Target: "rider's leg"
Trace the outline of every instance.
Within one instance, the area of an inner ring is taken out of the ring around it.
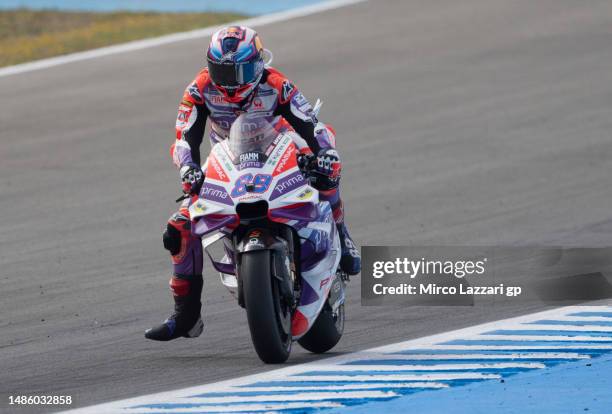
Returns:
[[[341,243],[342,252],[342,256],[340,264],[341,269],[350,275],[355,275],[359,273],[361,269],[361,258],[359,250],[351,238],[344,220],[344,208],[342,200],[340,196],[340,187],[326,191],[320,191],[320,199],[330,203],[335,221],[338,229]],[[335,148],[336,144],[335,137],[335,131],[329,125],[325,125],[325,130],[317,134],[317,138],[322,146],[328,146]],[[320,128],[321,124],[316,127]]]
[[[332,208],[333,215],[340,237],[342,252],[342,256],[340,264],[341,269],[350,275],[354,275],[359,273],[361,268],[361,257],[358,249],[350,236],[344,220],[344,210],[343,203],[340,197],[340,192],[338,188],[326,191],[320,191],[319,194],[321,200],[329,201]]]
[[[201,295],[203,283],[202,274],[202,268],[203,260],[200,239],[191,234],[190,221],[187,202],[169,220],[163,236],[164,247],[171,252],[173,267],[173,274],[170,280],[170,288],[173,294],[175,305],[174,313],[161,324],[146,331],[145,337],[153,340],[166,341],[181,337],[196,337],[200,335],[203,329],[203,323],[201,317]]]

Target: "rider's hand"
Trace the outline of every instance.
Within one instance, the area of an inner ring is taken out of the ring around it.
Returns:
[[[204,180],[204,174],[200,166],[194,163],[187,163],[180,168],[180,176],[182,185],[183,193],[191,195],[198,194],[200,190]]]
[[[316,157],[316,156],[311,153],[299,153],[297,156],[297,160],[298,168],[303,172],[310,172],[311,168],[311,165]]]
[[[312,176],[315,187],[321,190],[329,190],[338,187],[341,174],[341,162],[338,154],[335,149],[327,148],[329,149],[321,149],[313,161]]]

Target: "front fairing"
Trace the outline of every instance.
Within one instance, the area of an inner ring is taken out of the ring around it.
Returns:
[[[241,222],[237,210],[237,206],[263,201],[267,203],[267,217],[272,221],[284,223],[294,221],[302,223],[317,220],[319,199],[317,190],[311,187],[308,180],[299,169],[296,162],[296,148],[291,135],[281,133],[264,151],[236,154],[231,151],[231,143],[224,141],[214,146],[208,159],[206,177],[198,198],[190,207],[190,213],[195,225],[193,229],[195,235],[201,236],[223,228],[234,228]]]

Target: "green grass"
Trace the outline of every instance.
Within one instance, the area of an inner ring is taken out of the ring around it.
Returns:
[[[124,42],[210,26],[236,20],[245,16],[231,13],[154,13],[124,12],[102,13],[46,11],[34,11],[26,9],[0,11],[0,66],[5,66]]]

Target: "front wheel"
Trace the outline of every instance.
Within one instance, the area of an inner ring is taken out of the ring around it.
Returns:
[[[269,250],[248,251],[242,254],[239,276],[242,280],[245,305],[248,322],[254,347],[260,359],[266,363],[284,363],[290,355],[292,339],[290,331],[291,327],[291,308],[285,305],[279,293],[278,281],[272,276],[271,269],[272,252]]]

